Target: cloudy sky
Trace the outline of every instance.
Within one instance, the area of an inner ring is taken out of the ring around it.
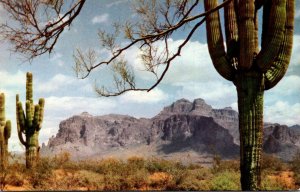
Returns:
[[[22,148],[19,143],[16,132],[15,115],[15,95],[19,93],[24,104],[25,96],[25,75],[28,70],[34,74],[34,97],[36,103],[40,97],[44,97],[46,101],[43,127],[40,133],[40,142],[47,142],[49,137],[57,133],[60,121],[76,114],[86,111],[94,115],[100,115],[112,113],[125,114],[141,117],[151,117],[158,113],[163,107],[170,104],[177,99],[184,98],[191,100],[198,98],[202,98],[215,108],[222,108],[230,106],[237,110],[236,89],[232,83],[222,79],[215,70],[210,59],[207,48],[204,25],[198,31],[197,38],[195,37],[188,43],[182,51],[181,57],[176,59],[173,63],[165,78],[158,87],[149,93],[139,92],[131,92],[118,97],[108,98],[98,97],[93,89],[95,81],[105,82],[108,70],[98,70],[90,79],[78,80],[73,70],[74,63],[73,56],[76,47],[84,49],[93,48],[100,54],[102,50],[97,39],[97,32],[99,28],[109,29],[114,21],[126,18],[135,20],[136,16],[130,13],[130,2],[125,0],[118,1],[108,0],[88,0],[83,9],[69,30],[65,30],[55,48],[55,52],[50,55],[45,55],[36,59],[30,64],[19,55],[8,51],[12,47],[7,43],[0,44],[0,76],[1,80],[0,87],[0,92],[4,92],[6,96],[6,118],[13,121],[13,130],[9,145],[11,150],[18,150]],[[265,121],[291,125],[300,124],[300,48],[300,2],[296,1],[297,5],[293,53],[290,65],[286,75],[276,87],[269,91],[265,92],[265,106],[264,117]],[[141,85],[150,84],[151,76],[144,72],[139,60],[137,48],[130,48],[125,57],[137,72],[136,76]],[[185,36],[180,34],[174,39],[170,39],[170,46],[175,46],[182,42]],[[5,22],[5,12],[0,8],[0,22]]]

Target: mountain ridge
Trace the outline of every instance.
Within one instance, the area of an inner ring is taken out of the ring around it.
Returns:
[[[151,118],[137,118],[127,115],[111,114],[99,116],[90,115],[88,112],[84,112],[79,115],[75,115],[65,120],[60,123],[58,133],[49,140],[47,145],[43,145],[41,151],[42,155],[47,155],[56,154],[62,151],[67,151],[78,158],[95,157],[118,156],[134,155],[136,152],[143,156],[155,156],[173,158],[182,156],[182,154],[194,154],[194,159],[203,159],[217,154],[225,158],[233,158],[238,156],[239,150],[238,113],[230,107],[226,107],[222,109],[215,109],[201,98],[190,101],[184,98],[174,102],[170,105],[163,108],[158,114]],[[264,148],[265,152],[274,154],[286,160],[291,160],[289,152],[296,153],[300,148],[300,127],[298,135],[298,124],[290,128],[286,126],[273,123],[265,123]]]

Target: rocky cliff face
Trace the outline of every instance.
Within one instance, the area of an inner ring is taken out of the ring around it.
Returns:
[[[209,155],[219,154],[225,158],[229,158],[238,155],[239,151],[238,113],[229,107],[222,109],[214,109],[202,99],[197,99],[192,102],[185,99],[180,99],[169,106],[165,107],[159,114],[150,119],[142,118],[138,119],[130,116],[113,114],[101,116],[93,116],[85,112],[79,115],[74,116],[60,123],[57,135],[50,138],[48,144],[42,147],[42,154],[54,154],[64,151],[68,151],[74,156],[80,157],[97,156],[108,156],[112,155],[112,151],[121,156],[125,154],[136,155],[149,155],[153,156],[158,155],[173,157],[172,154],[179,154],[180,157],[184,153],[191,153],[196,154],[195,158],[199,158],[199,155]],[[269,153],[274,153],[286,159],[287,153],[291,151],[294,153],[300,149],[300,126],[290,128],[276,124],[265,124],[264,150]]]
[[[199,116],[212,117],[214,121],[229,131],[229,133],[233,136],[235,144],[239,144],[238,118],[238,113],[231,108],[232,107],[227,107],[223,109],[213,109],[211,105],[206,104],[204,100],[199,98],[200,99],[196,99],[192,102],[189,101],[185,99],[181,99],[175,102],[169,106],[165,107],[158,115],[153,118],[156,119],[163,119],[167,118],[172,115],[177,114],[181,114],[194,115]]]
[[[300,130],[297,126],[297,125],[290,127],[288,127],[284,125],[275,124],[265,128],[265,132],[264,143],[263,148],[265,152],[269,153],[274,154],[286,160],[291,160],[295,154],[299,151],[300,151]]]
[[[61,150],[65,151],[69,151],[79,156],[91,155],[101,151],[108,150],[112,148],[119,148],[136,144],[148,144],[150,135],[148,127],[152,126],[150,119],[137,119],[133,117],[122,115],[116,115],[114,114],[102,116],[94,116],[84,113],[83,114],[74,116],[61,122],[59,126],[59,131],[55,137],[50,138],[47,147],[54,152],[57,152]]]

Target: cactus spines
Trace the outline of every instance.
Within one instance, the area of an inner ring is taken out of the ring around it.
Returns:
[[[19,100],[19,95],[16,95],[16,110],[17,124],[18,136],[21,143],[25,146],[26,150],[26,168],[30,168],[35,166],[38,159],[39,153],[39,144],[38,140],[39,132],[42,127],[43,118],[44,110],[44,104],[45,102],[43,98],[39,99],[39,103],[35,105],[33,103],[33,97],[32,78],[32,74],[28,72],[26,75],[26,97],[25,112],[24,112],[22,104]],[[24,140],[23,134],[26,136]]]
[[[8,162],[8,139],[10,138],[11,134],[11,124],[10,120],[5,121],[5,97],[4,93],[1,93],[0,96],[0,170],[4,170],[7,166]]]
[[[228,80],[233,82],[237,89],[239,117],[240,145],[240,158],[241,180],[242,190],[258,190],[260,187],[260,167],[263,132],[263,99],[264,91],[273,88],[281,79],[284,75],[288,67],[291,55],[293,40],[294,16],[294,8],[295,4],[294,0],[240,0],[229,2],[224,9],[225,23],[225,30],[227,50],[223,44],[223,35],[218,11],[212,13],[206,17],[206,21],[207,41],[211,58],[214,66],[221,76]],[[261,49],[259,51],[258,38],[257,10],[263,7],[263,19],[261,45]],[[218,0],[204,0],[205,10],[207,11],[218,7]]]

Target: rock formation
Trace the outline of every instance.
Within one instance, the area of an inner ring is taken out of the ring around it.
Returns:
[[[166,107],[165,106],[159,114],[150,119],[146,118],[136,118],[126,115],[120,115],[112,114],[101,116],[92,116],[86,112],[69,118],[60,123],[57,135],[50,138],[47,145],[43,145],[42,150],[42,154],[56,154],[62,151],[69,151],[73,156],[80,157],[102,157],[114,155],[122,156],[126,155],[157,156],[174,158],[175,155],[180,156],[194,154],[195,159],[205,156],[221,155],[224,158],[231,158],[239,155],[239,148],[238,113],[229,107],[222,109],[214,109],[202,99],[196,99],[192,102],[185,99],[181,99]],[[300,149],[300,126],[296,125],[291,128],[277,124],[266,123],[265,126],[264,148],[265,152],[275,154],[287,160]]]

